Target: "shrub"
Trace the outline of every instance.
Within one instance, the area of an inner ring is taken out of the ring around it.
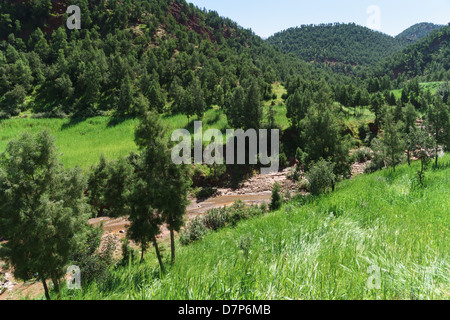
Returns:
[[[230,223],[234,226],[241,220],[244,220],[248,218],[248,211],[244,202],[240,200],[237,200],[229,209],[230,213],[229,215],[229,219]]]
[[[229,218],[229,214],[226,208],[221,208],[217,209],[213,209],[208,211],[204,218],[204,224],[206,228],[210,229],[215,231],[221,228],[225,227],[228,222]]]
[[[217,191],[217,189],[216,188],[204,187],[205,188],[200,188],[196,190],[195,195],[197,199],[205,199],[210,197],[216,193]]]
[[[184,245],[188,245],[193,242],[199,240],[201,240],[203,237],[207,232],[207,230],[204,224],[204,218],[200,216],[197,216],[191,220],[187,226],[182,232],[180,238],[180,242]]]
[[[321,193],[326,192],[328,188],[332,187],[334,185],[336,177],[333,172],[334,168],[334,164],[331,162],[322,159],[322,160],[314,163],[306,174],[306,176],[309,181],[310,185],[310,191],[313,195],[317,195]]]
[[[73,264],[81,268],[81,280],[83,285],[88,284],[95,280],[99,283],[103,280],[109,267],[114,263],[113,258],[116,247],[117,236],[110,236],[106,237],[102,245],[100,247],[102,231],[96,228],[89,233],[83,248],[73,256]]]
[[[279,164],[281,168],[287,167],[289,164],[287,160],[287,158],[285,154],[286,153],[281,153],[279,156]]]
[[[127,265],[131,262],[132,262],[138,257],[138,253],[137,250],[136,250],[129,245],[129,240],[125,238],[122,241],[122,247],[121,245],[122,255],[122,259],[121,264],[123,265]]]
[[[372,156],[371,151],[369,148],[365,147],[364,148],[357,150],[354,154],[354,159],[360,163],[363,163],[367,161],[372,159]]]
[[[280,193],[281,189],[281,186],[277,183],[275,183],[272,189],[272,194],[271,199],[270,210],[273,211],[277,210],[280,208],[281,208],[283,201]]]

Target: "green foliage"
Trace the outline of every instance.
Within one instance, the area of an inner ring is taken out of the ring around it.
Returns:
[[[434,138],[436,142],[435,159],[435,166],[439,165],[438,164],[438,148],[439,144],[448,149],[450,148],[450,107],[447,105],[445,105],[440,97],[436,96],[433,103],[428,108],[426,112],[426,127],[429,134]]]
[[[271,211],[275,211],[281,208],[283,201],[282,197],[280,193],[281,191],[281,187],[279,183],[276,183],[273,185],[271,199],[270,207],[269,205]]]
[[[443,25],[439,25],[431,23],[419,23],[412,26],[405,30],[401,33],[396,36],[397,39],[405,39],[409,41],[417,41],[427,36],[433,31],[439,29],[443,27]]]
[[[290,203],[292,210],[288,216],[283,210],[239,223],[235,228],[228,228],[206,235],[203,240],[180,249],[177,262],[169,268],[163,279],[155,275],[156,260],[113,270],[106,281],[101,284],[93,284],[82,291],[63,291],[61,298],[67,300],[119,300],[124,299],[185,300],[244,300],[248,299],[267,300],[291,299],[296,300],[373,300],[446,299],[450,282],[448,275],[450,243],[441,240],[449,221],[450,198],[441,196],[450,193],[450,168],[444,166],[436,170],[427,170],[426,188],[415,188],[413,182],[421,163],[415,162],[410,166],[399,166],[395,172],[385,170],[341,182],[334,193],[306,200],[297,197]],[[367,286],[370,275],[366,270],[374,265],[386,270],[380,273],[382,290],[370,290]],[[251,238],[248,260],[244,259],[240,244],[246,238]],[[441,161],[447,164],[450,158],[447,154]]]
[[[406,41],[398,40],[386,35],[355,24],[337,24],[305,25],[300,27],[292,28],[280,32],[269,38],[268,42],[281,48],[286,52],[293,53],[300,58],[308,62],[313,61],[319,64],[330,64],[334,70],[348,72],[353,69],[352,65],[358,65],[367,66],[378,62],[392,54],[404,48]]]
[[[45,281],[51,278],[57,293],[59,289],[59,281],[64,275],[71,256],[80,246],[85,235],[86,225],[90,212],[84,193],[86,186],[86,181],[78,168],[66,171],[59,162],[53,138],[47,132],[41,132],[35,136],[28,134],[24,134],[9,143],[5,152],[0,157],[0,233],[8,238],[8,242],[1,247],[1,256],[13,266],[15,278],[25,280],[33,279],[35,272],[44,285],[47,298],[49,297]]]
[[[80,117],[91,117],[108,110],[122,116],[138,116],[151,109],[157,112],[181,112],[190,118],[194,115],[200,116],[215,104],[223,106],[225,96],[238,86],[243,85],[249,92],[246,104],[249,117],[247,126],[258,127],[260,120],[260,99],[272,98],[271,83],[275,81],[284,81],[290,74],[303,74],[310,79],[322,78],[326,73],[276,49],[251,32],[240,27],[235,22],[219,16],[217,12],[207,12],[183,1],[149,0],[120,2],[116,0],[90,3],[85,0],[77,0],[72,3],[79,6],[83,14],[82,31],[68,30],[64,27],[55,28],[49,19],[66,19],[67,15],[60,12],[59,6],[52,8],[50,0],[33,1],[37,5],[28,5],[24,2],[1,4],[0,53],[0,112],[8,113],[1,97],[19,85],[24,88],[26,95],[38,103],[26,104],[19,110],[30,109],[34,112],[43,112],[55,110]],[[31,34],[26,38],[21,38],[26,34]]]
[[[311,194],[316,195],[327,192],[328,189],[333,187],[336,181],[336,177],[334,173],[333,174],[335,164],[329,161],[321,159],[311,165],[310,169],[304,174],[308,180],[310,184],[310,190]]]
[[[224,227],[225,227],[229,220],[229,213],[227,209],[225,208],[221,208],[219,209],[215,209],[209,210],[205,216],[204,217],[204,224],[206,228],[215,231]]]
[[[449,79],[448,68],[450,62],[449,58],[450,26],[445,26],[431,32],[428,36],[424,37],[413,44],[408,46],[400,52],[394,54],[372,70],[375,75],[380,75],[389,74],[393,79],[394,77],[412,78],[416,76],[423,76],[428,81],[443,81]],[[395,75],[392,70],[396,71]]]
[[[386,111],[384,118],[383,125],[383,131],[380,138],[381,147],[384,151],[382,152],[386,155],[385,161],[388,167],[392,167],[395,171],[396,166],[401,163],[405,150],[405,145],[404,138],[402,134],[402,123],[395,123],[393,115],[391,111]]]
[[[180,241],[183,245],[187,245],[198,240],[201,240],[203,237],[207,232],[207,230],[204,224],[204,222],[203,217],[199,216],[197,216],[190,221],[186,227],[182,232],[180,237]]]
[[[116,236],[106,236],[102,244],[102,238],[103,230],[100,228],[92,228],[88,233],[85,241],[81,247],[73,254],[71,263],[79,267],[81,272],[81,278],[82,286],[88,286],[92,281],[101,282],[107,274],[109,268],[114,264],[114,255],[116,247]]]
[[[334,164],[333,169],[336,175],[347,177],[350,171],[350,158],[349,156],[350,144],[348,136],[342,136],[340,127],[331,108],[310,108],[306,117],[301,123],[302,131],[302,140],[304,141],[303,154],[302,159],[308,169],[313,162],[323,159],[332,159]]]

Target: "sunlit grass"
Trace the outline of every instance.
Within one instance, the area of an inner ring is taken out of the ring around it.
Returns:
[[[104,283],[94,284],[79,291],[63,290],[62,299],[450,299],[450,293],[450,242],[448,238],[450,231],[450,156],[446,155],[440,162],[448,164],[441,169],[427,171],[425,189],[414,187],[419,163],[414,163],[412,167],[400,166],[395,172],[388,170],[358,177],[338,185],[336,192],[315,199],[304,205],[298,198],[276,212],[238,224],[237,228],[227,228],[207,236],[203,240],[188,247],[179,247],[176,264],[168,268],[167,274],[160,276],[153,251],[148,253],[144,264],[135,264],[113,270]],[[379,290],[369,288],[367,284],[370,276],[368,269],[372,266],[380,267],[381,285]],[[239,245],[242,238],[252,238],[247,259]],[[165,260],[170,259],[166,251]]]

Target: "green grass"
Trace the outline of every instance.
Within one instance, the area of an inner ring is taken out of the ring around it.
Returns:
[[[423,82],[425,83],[420,83],[420,87],[425,90],[430,90],[430,91],[433,95],[444,82]],[[398,90],[394,90],[390,91],[395,94],[394,95],[396,99],[400,99],[402,94],[403,89],[396,89]]]
[[[97,162],[102,154],[111,159],[127,155],[132,150],[136,150],[136,146],[133,140],[135,127],[139,121],[135,120],[126,120],[114,126],[109,126],[110,118],[104,117],[97,117],[78,122],[74,122],[69,119],[43,119],[19,118],[0,121],[0,153],[5,151],[8,141],[19,136],[23,132],[37,133],[43,130],[49,131],[55,138],[55,142],[59,152],[62,153],[61,160],[65,166],[70,168],[77,166],[86,169]]]
[[[62,154],[61,159],[64,165],[68,168],[78,166],[85,170],[98,162],[103,153],[107,159],[115,159],[119,157],[126,156],[129,152],[137,150],[134,140],[134,132],[138,123],[138,119],[122,119],[117,123],[112,123],[112,117],[96,117],[81,121],[66,119],[33,119],[30,112],[25,112],[19,117],[6,120],[0,120],[0,153],[4,152],[8,142],[23,132],[36,133],[46,129],[56,138],[56,145]],[[203,123],[203,131],[214,128],[222,131],[224,143],[226,139],[226,129],[230,129],[226,115],[216,106],[205,112],[202,119]],[[169,137],[175,129],[188,129],[193,135],[194,129],[194,121],[199,119],[195,116],[190,118],[189,124],[186,116],[181,114],[174,115],[161,115],[163,122],[167,127],[167,133]],[[282,103],[281,95],[286,91],[280,84],[273,84],[273,90],[278,96],[274,109],[276,113],[276,123],[285,129],[289,126],[285,107]],[[267,110],[270,102],[265,102],[264,107],[264,116],[267,117]]]
[[[49,131],[56,139],[55,143],[62,155],[61,160],[66,167],[70,168],[78,166],[85,170],[98,162],[103,153],[107,159],[113,159],[124,156],[137,149],[134,140],[134,132],[139,121],[135,119],[123,119],[116,124],[112,124],[112,118],[106,117],[96,117],[78,122],[70,119],[47,119],[17,118],[6,120],[0,120],[0,153],[5,151],[8,142],[12,139],[17,137],[23,132],[37,133],[43,130]],[[211,109],[204,114],[203,121],[204,125],[203,131],[214,128],[225,131],[227,124],[226,116],[220,111],[216,109]],[[193,133],[193,122],[197,117],[192,118],[188,127],[187,117],[182,115],[161,116],[169,135],[176,129],[188,128]]]
[[[93,284],[80,291],[63,290],[61,299],[416,299],[450,299],[450,242],[448,238],[450,231],[450,156],[446,155],[440,162],[448,165],[438,170],[428,170],[426,178],[426,187],[422,189],[413,187],[419,163],[414,163],[412,167],[400,166],[395,173],[390,169],[339,183],[335,192],[315,199],[303,206],[299,200],[291,201],[292,210],[282,209],[262,217],[242,222],[235,228],[227,228],[208,235],[203,240],[188,247],[178,247],[177,262],[161,277],[153,251],[147,254],[146,263],[114,268],[103,284]],[[368,270],[373,264],[381,268],[381,289],[368,289],[367,283],[370,276]],[[239,245],[241,238],[252,238],[247,260]],[[168,251],[164,255],[168,261]]]

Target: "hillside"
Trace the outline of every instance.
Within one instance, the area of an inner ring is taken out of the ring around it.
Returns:
[[[189,115],[199,114],[215,105],[222,105],[224,96],[237,86],[249,87],[255,81],[264,100],[271,99],[273,95],[270,84],[275,81],[282,81],[292,74],[299,74],[310,80],[326,77],[330,82],[337,77],[283,53],[249,31],[238,26],[235,22],[219,16],[216,12],[204,11],[182,0],[94,1],[78,0],[69,4],[79,5],[82,14],[82,30],[70,30],[65,27],[63,14],[70,1],[65,0],[51,1],[46,0],[0,3],[3,21],[0,32],[0,118],[15,116],[26,110],[47,116],[58,117],[66,115],[85,116],[112,114],[119,116],[135,116],[150,108],[160,112],[181,112]]]
[[[424,23],[419,23],[414,25],[403,31],[403,32],[396,36],[397,39],[401,39],[410,41],[415,42],[419,40],[424,37],[428,36],[432,31],[442,28],[445,25],[437,25],[437,24],[422,22]]]
[[[432,32],[427,36],[421,39],[415,43],[398,52],[373,68],[374,74],[378,76],[386,74],[396,78],[400,75],[406,78],[411,78],[417,76],[424,76],[426,81],[444,81],[450,79],[450,26],[446,26]]]
[[[319,64],[331,65],[335,69],[343,71],[349,71],[356,66],[365,66],[373,64],[404,48],[406,42],[355,24],[336,24],[309,25],[293,28],[277,33],[266,41],[280,48],[285,52],[292,53],[298,57],[308,62],[313,61]]]
[[[305,202],[299,197],[278,211],[240,223],[234,228],[229,227],[210,234],[200,241],[180,250],[177,262],[161,278],[157,269],[157,262],[153,252],[148,254],[145,264],[134,263],[131,267],[115,267],[103,281],[77,291],[64,290],[61,299],[251,299],[363,299],[448,299],[450,292],[449,266],[450,242],[445,240],[450,231],[450,197],[442,196],[450,194],[450,158],[447,154],[441,161],[448,164],[440,169],[426,172],[426,188],[414,187],[419,163],[399,167],[396,171],[386,170],[345,181],[338,185],[336,192]],[[372,270],[380,268],[380,290],[370,290],[367,286]]]

